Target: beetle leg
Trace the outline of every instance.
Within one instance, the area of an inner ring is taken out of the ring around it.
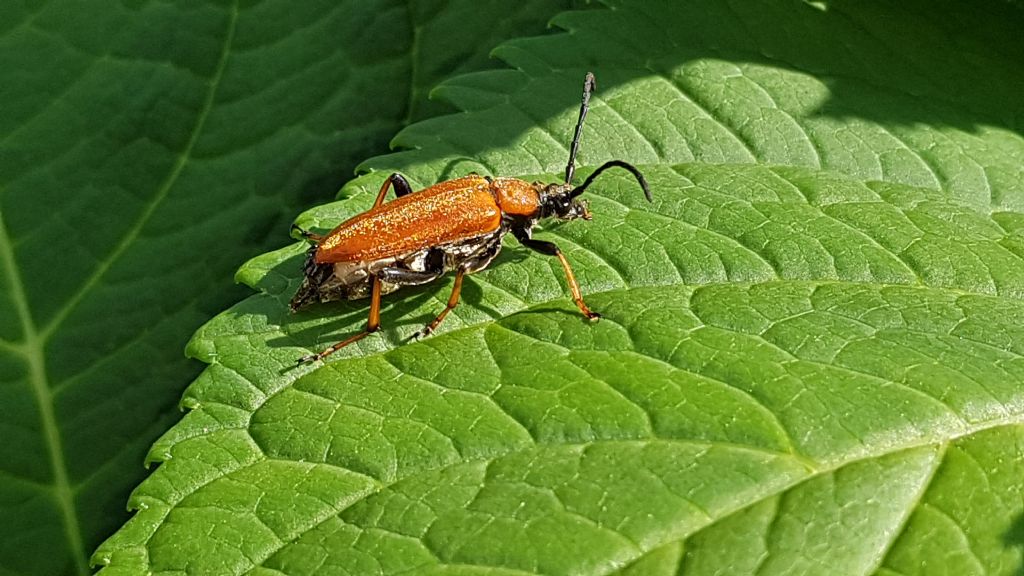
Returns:
[[[321,360],[340,349],[364,338],[370,334],[380,329],[380,322],[381,280],[374,276],[372,279],[372,287],[371,302],[367,327],[361,332],[331,346],[320,353],[304,356],[298,360],[297,365],[300,365],[305,362],[310,362]]]
[[[515,234],[522,245],[546,255],[555,256],[558,258],[564,270],[569,287],[574,301],[584,316],[592,320],[600,319],[600,314],[592,311],[585,303],[578,283],[568,261],[558,247],[553,243],[545,241],[537,240],[527,237],[523,234]]]
[[[323,236],[313,233],[302,228],[294,224],[292,224],[290,231],[296,231],[305,239],[315,244],[319,244],[322,240]]]
[[[393,173],[391,176],[392,182],[395,192],[396,197],[399,198],[411,193],[413,191],[410,184],[405,178],[405,177],[398,173]]]
[[[425,337],[434,331],[452,309],[454,309],[459,303],[462,282],[466,272],[464,268],[459,268],[455,278],[453,289],[445,309],[433,320],[422,329],[413,335],[413,338]]]
[[[373,207],[374,209],[383,204],[387,193],[388,189],[393,186],[395,190],[396,197],[402,197],[412,192],[411,186],[405,178],[400,173],[392,173],[383,183]]]

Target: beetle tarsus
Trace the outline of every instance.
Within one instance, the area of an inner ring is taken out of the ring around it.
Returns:
[[[313,362],[318,360],[322,360],[328,356],[341,349],[364,338],[369,335],[379,330],[379,325],[377,326],[369,326],[361,332],[331,346],[319,353],[305,356],[299,359],[297,365],[300,365],[306,362]]]
[[[590,309],[583,300],[581,295],[578,299],[574,293],[573,298],[574,302],[580,310],[583,315],[588,322],[595,323],[602,318],[601,314]]]
[[[319,244],[322,240],[323,236],[316,234],[302,228],[295,224],[292,224],[290,231],[294,232],[298,232],[300,236],[304,239],[309,241],[315,244]]]

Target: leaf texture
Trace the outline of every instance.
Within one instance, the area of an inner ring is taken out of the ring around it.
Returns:
[[[365,321],[365,304],[340,302],[291,316],[286,305],[298,284],[303,244],[255,257],[238,274],[259,292],[220,315],[196,333],[188,352],[210,365],[185,394],[191,411],[155,445],[150,458],[163,463],[132,495],[136,515],[96,553],[105,575],[137,572],[219,574],[1015,574],[1022,561],[1024,398],[1024,275],[1021,229],[1024,140],[1020,134],[1022,61],[1009,39],[1022,14],[1004,3],[988,3],[984,11],[948,2],[940,19],[932,3],[807,3],[621,2],[600,10],[567,13],[555,19],[568,33],[505,43],[497,53],[515,69],[455,77],[437,91],[467,113],[416,123],[395,139],[408,150],[366,162],[372,171],[345,186],[342,200],[305,213],[298,223],[321,231],[366,208],[386,172],[400,170],[420,187],[471,171],[556,181],[574,119],[580,79],[591,68],[599,80],[580,158],[588,166],[616,157],[637,163],[650,181],[656,202],[646,204],[631,178],[610,172],[589,193],[595,220],[547,226],[536,236],[559,243],[576,269],[589,304],[605,316],[597,325],[583,322],[569,300],[558,262],[527,253],[510,240],[495,265],[467,280],[463,300],[436,336],[412,344],[405,340],[444,306],[452,280],[388,297],[382,312],[383,330],[318,365],[292,368],[296,358],[357,331]]]
[[[184,342],[202,323],[246,293],[230,287],[230,276],[242,260],[285,243],[287,225],[297,208],[333,193],[359,160],[385,151],[388,139],[405,123],[443,110],[425,103],[428,89],[450,72],[482,69],[492,46],[510,33],[541,33],[548,18],[568,3],[542,1],[495,6],[483,13],[476,2],[457,1],[433,10],[414,2],[90,2],[0,2],[0,401],[0,574],[87,574],[90,551],[126,519],[123,501],[144,475],[140,464],[149,445],[180,416],[174,404],[199,369],[180,354]],[[461,20],[477,29],[490,18],[504,22],[457,44],[447,41],[447,22]]]

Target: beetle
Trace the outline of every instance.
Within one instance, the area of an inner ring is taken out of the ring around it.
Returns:
[[[458,303],[464,276],[486,268],[500,252],[502,236],[510,232],[523,246],[560,260],[573,300],[585,318],[595,320],[601,316],[587,306],[568,260],[554,243],[531,238],[532,229],[540,219],[592,219],[586,201],[576,199],[607,169],[617,167],[627,170],[637,179],[648,202],[653,201],[647,181],[636,167],[619,159],[603,163],[578,188],[571,185],[582,131],[595,81],[593,74],[586,73],[580,110],[571,143],[564,183],[530,183],[516,178],[494,178],[474,174],[442,182],[414,193],[404,176],[395,172],[385,180],[371,209],[343,222],[326,235],[318,235],[293,225],[293,229],[311,243],[303,269],[304,280],[289,304],[293,313],[311,303],[370,297],[369,316],[366,329],[318,353],[300,357],[298,364],[320,360],[380,329],[380,297],[403,286],[426,284],[453,270],[456,274],[453,288],[446,307],[413,337],[430,335]],[[385,203],[386,194],[393,188],[397,199]]]

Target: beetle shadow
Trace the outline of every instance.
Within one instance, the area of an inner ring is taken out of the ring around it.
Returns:
[[[484,291],[482,284],[487,283],[482,276],[469,275],[463,284],[461,300],[495,318],[501,317],[502,313],[486,303]],[[518,246],[505,246],[493,262],[489,265],[487,269],[499,269],[506,266],[513,266],[530,257],[530,251],[524,247]]]
[[[589,319],[585,316],[574,306],[570,309],[572,302],[568,295],[566,295],[566,302],[554,302],[533,307],[523,313],[530,314],[535,314],[543,316],[557,316],[572,321],[577,320],[584,325],[591,325],[598,321]]]
[[[354,301],[332,302],[315,305],[297,312],[279,325],[285,335],[267,339],[267,345],[274,348],[284,348],[301,347],[314,353],[361,332],[366,326],[369,310],[369,299],[362,299]],[[426,290],[406,298],[389,302],[383,297],[380,315],[381,329],[367,337],[385,338],[392,347],[400,346],[410,338],[397,335],[395,329],[416,323],[409,319],[411,312],[433,298]],[[293,324],[309,322],[311,318],[325,320],[302,328],[288,328]],[[278,372],[283,374],[301,366],[297,356],[295,365],[286,366]]]
[[[321,349],[358,333],[365,328],[369,312],[370,298],[311,304],[292,314],[288,309],[288,302],[302,282],[301,269],[306,254],[302,253],[284,259],[272,266],[253,286],[275,300],[273,313],[262,305],[246,312],[262,315],[267,324],[276,326],[284,335],[269,338],[265,343],[272,348],[300,347],[310,350]],[[446,277],[424,285],[403,287],[381,298],[381,329],[371,336],[386,338],[393,347],[416,340],[416,331],[425,326],[443,311],[452,287],[453,274],[449,273]],[[475,275],[469,275],[463,283],[460,298],[461,305],[475,308],[494,318],[499,318],[504,314],[486,303],[483,282]],[[506,246],[489,268],[512,266],[533,256],[530,250],[518,245]],[[328,231],[313,228],[310,232],[322,234]],[[282,373],[293,370],[297,365],[281,369]],[[553,311],[566,312],[553,307]],[[407,330],[414,325],[415,331]]]
[[[245,312],[262,316],[268,325],[274,326],[283,334],[266,339],[266,345],[272,348],[287,348],[298,347],[310,350],[318,350],[358,333],[365,328],[369,313],[370,299],[343,300],[309,305],[294,313],[288,309],[289,301],[302,282],[301,270],[305,255],[301,254],[281,260],[271,268],[253,285],[275,301],[272,311],[263,304]],[[415,322],[407,319],[434,297],[430,285],[404,288],[381,298],[381,330],[377,333],[388,339],[392,345],[398,345],[403,341],[393,333],[393,329]],[[297,366],[288,366],[280,371],[285,373]]]
[[[484,312],[493,317],[500,317],[501,313],[492,307],[487,305],[484,299],[484,292],[479,282],[475,281],[470,275],[463,284],[461,296],[461,300],[465,303]]]

